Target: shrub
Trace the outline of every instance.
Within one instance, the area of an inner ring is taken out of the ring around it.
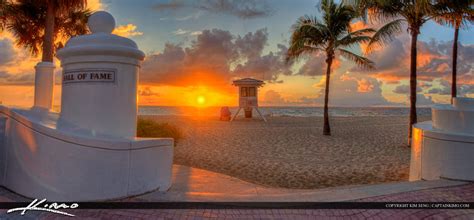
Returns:
[[[166,123],[159,123],[149,119],[138,119],[137,126],[137,137],[152,138],[174,138],[175,142],[175,145],[181,138],[182,140],[182,134],[181,130],[177,127],[173,125]]]

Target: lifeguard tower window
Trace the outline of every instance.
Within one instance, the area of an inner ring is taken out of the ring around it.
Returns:
[[[256,88],[254,87],[248,87],[248,96],[251,97],[255,97],[256,95]]]
[[[241,97],[255,97],[256,95],[256,88],[254,87],[241,87]]]
[[[248,95],[248,91],[247,87],[241,87],[241,96],[243,97],[247,97]]]

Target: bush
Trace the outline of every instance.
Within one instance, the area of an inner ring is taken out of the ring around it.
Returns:
[[[137,137],[152,138],[174,138],[175,142],[175,145],[181,138],[182,140],[182,134],[181,130],[177,127],[173,125],[166,123],[159,123],[149,119],[138,119],[137,126]]]

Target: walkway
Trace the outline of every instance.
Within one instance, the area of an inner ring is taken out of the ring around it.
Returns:
[[[154,192],[134,198],[125,199],[120,201],[148,202],[153,201],[294,201],[302,202],[307,201],[319,202],[328,201],[392,202],[474,202],[474,183],[468,183],[444,180],[379,184],[375,185],[338,187],[319,190],[296,190],[267,188],[242,181],[235,178],[203,170],[175,165],[173,171],[173,187],[167,192]],[[376,210],[340,210],[336,209],[316,210],[284,209],[255,210],[237,209],[194,210],[77,210],[67,211],[83,219],[204,219],[209,218],[224,219],[360,219],[474,219],[474,209],[462,210],[390,210],[386,209]],[[24,217],[17,214],[6,214],[6,210],[0,210],[0,219],[64,219],[60,215],[35,212],[29,212]],[[0,202],[17,201],[29,201],[29,200],[0,187]]]

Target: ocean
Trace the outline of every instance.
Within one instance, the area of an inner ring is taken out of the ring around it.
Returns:
[[[220,116],[220,107],[187,107],[165,106],[139,106],[138,113],[140,115],[164,115],[187,116]],[[347,117],[368,116],[408,116],[409,112],[409,108],[403,107],[330,107],[329,111],[331,116]],[[323,116],[323,107],[259,107],[260,111],[265,115],[293,117],[304,117]],[[418,108],[417,111],[419,116],[431,116],[431,108]],[[230,111],[234,114],[237,111],[237,107],[230,107]],[[258,114],[255,111],[254,114]],[[241,110],[241,114],[243,114]]]

